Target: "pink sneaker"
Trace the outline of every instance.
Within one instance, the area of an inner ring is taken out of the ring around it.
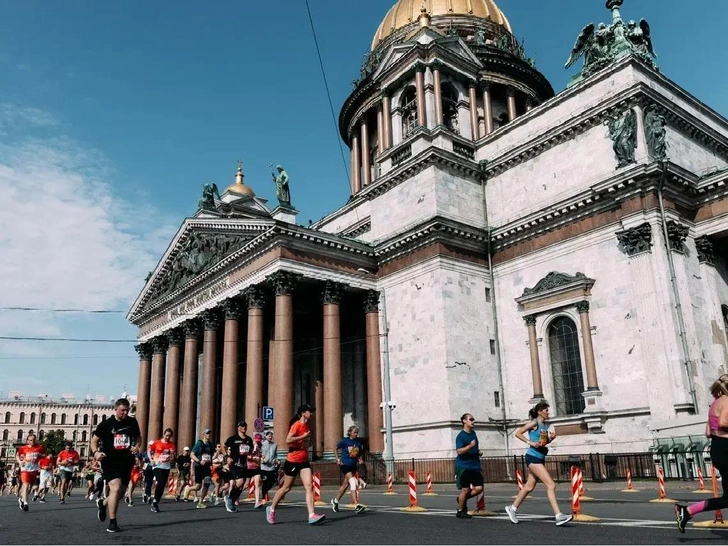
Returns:
[[[311,516],[309,516],[308,520],[308,524],[311,525],[315,525],[320,523],[324,521],[326,517],[325,515],[321,514],[314,514]]]
[[[272,524],[270,525],[275,524],[275,513],[272,511],[270,506],[266,506],[266,519],[267,523]]]

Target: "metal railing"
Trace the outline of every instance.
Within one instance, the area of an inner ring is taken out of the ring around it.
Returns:
[[[612,454],[555,455],[547,457],[545,465],[555,481],[570,482],[570,467],[575,464],[581,466],[585,482],[625,481],[628,469],[633,479],[656,479],[658,466],[662,466],[666,480],[696,480],[700,467],[704,476],[710,476],[710,460],[705,452],[694,452],[656,453],[651,452]],[[406,484],[410,470],[415,470],[418,481],[425,482],[427,472],[431,474],[433,483],[455,483],[455,458],[411,459],[396,459],[393,464],[393,480],[395,484]],[[528,472],[524,455],[485,457],[480,460],[485,483],[516,482],[516,470],[520,470],[525,478]],[[384,459],[368,457],[359,470],[362,478],[372,485],[385,485],[387,481],[387,468]],[[315,461],[313,465],[314,471],[321,474],[322,485],[333,485],[341,483],[339,468],[334,461]]]

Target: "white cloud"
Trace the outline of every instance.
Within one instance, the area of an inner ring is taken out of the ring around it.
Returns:
[[[120,196],[117,190],[121,177],[110,162],[98,151],[73,141],[62,135],[62,127],[55,117],[40,110],[0,104],[0,287],[0,306],[18,306],[52,308],[126,309],[142,287],[147,273],[153,267],[179,224],[149,205],[133,203]],[[56,337],[68,332],[67,317],[50,313],[23,313],[0,311],[0,335]],[[36,355],[46,350],[41,343],[0,342],[0,354]],[[33,127],[50,128],[59,135],[45,138],[29,137]],[[13,140],[3,137],[2,127],[13,127],[13,134],[24,135]],[[107,337],[120,337],[111,331]]]

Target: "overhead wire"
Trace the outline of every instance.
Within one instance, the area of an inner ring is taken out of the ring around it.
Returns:
[[[341,139],[339,138],[338,125],[331,96],[330,90],[323,62],[320,48],[310,7],[308,0],[305,0],[308,15],[319,62],[324,83],[329,104],[336,135],[347,180],[349,179],[349,172]]]
[[[0,311],[21,311],[44,312],[69,313],[78,313],[101,314],[121,314],[127,312],[122,310],[100,309],[83,309],[61,308],[24,307],[22,306],[6,306],[0,307]]]

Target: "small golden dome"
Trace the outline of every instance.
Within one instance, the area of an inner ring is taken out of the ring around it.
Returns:
[[[224,193],[229,192],[234,192],[241,195],[255,196],[255,195],[252,189],[243,183],[244,176],[242,169],[242,161],[238,161],[238,167],[235,178],[235,182],[226,188]]]
[[[510,24],[506,17],[493,0],[399,0],[396,4],[389,10],[376,32],[373,39],[371,49],[374,50],[378,44],[401,28],[418,21],[422,9],[425,8],[430,17],[453,15],[461,15],[477,17],[485,19],[489,18],[495,23],[504,27],[512,33]]]

